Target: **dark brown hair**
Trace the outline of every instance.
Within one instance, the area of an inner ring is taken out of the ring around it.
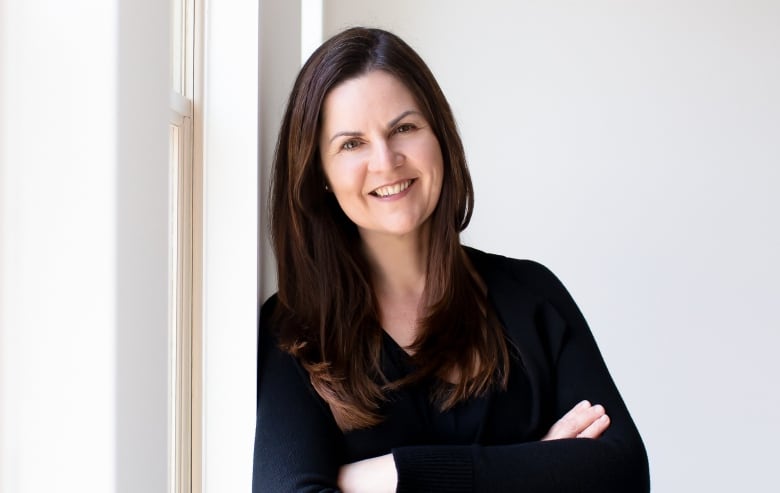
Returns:
[[[351,28],[329,39],[306,61],[295,82],[280,130],[273,167],[270,203],[272,239],[277,261],[279,288],[275,319],[282,348],[298,358],[308,372],[314,388],[329,405],[341,430],[370,427],[382,421],[379,409],[389,391],[431,376],[441,382],[431,396],[443,409],[488,390],[492,385],[506,386],[509,364],[505,333],[488,305],[486,291],[460,244],[459,234],[469,223],[473,206],[473,191],[464,151],[451,109],[433,75],[417,53],[396,35],[377,29]],[[318,147],[323,102],[330,90],[339,84],[373,70],[383,70],[400,80],[413,94],[439,142],[443,158],[443,181],[439,201],[429,220],[429,254],[423,304],[427,311],[419,326],[419,336],[412,347],[415,372],[404,380],[391,382],[383,375],[379,362],[382,339],[378,307],[367,262],[361,250],[358,230],[342,211],[332,194],[327,192]],[[445,376],[458,375],[456,385],[445,384]]]

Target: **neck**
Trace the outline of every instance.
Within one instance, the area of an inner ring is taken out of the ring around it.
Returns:
[[[401,237],[388,235],[380,235],[366,234],[362,235],[363,248],[372,271],[374,287],[379,295],[400,296],[407,297],[411,296],[420,297],[424,290],[427,270],[428,248],[427,236],[424,231],[419,234],[412,234]]]

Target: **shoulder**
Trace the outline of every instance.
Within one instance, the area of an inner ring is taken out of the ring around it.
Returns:
[[[565,286],[552,271],[540,263],[532,260],[516,259],[489,253],[466,247],[466,251],[474,266],[487,286],[488,294],[499,314],[507,318],[519,319],[530,316],[537,319],[540,313],[548,320],[558,319],[566,322],[568,326],[586,327],[587,324],[581,311]]]
[[[522,288],[541,296],[546,297],[558,294],[565,289],[558,277],[546,266],[536,261],[527,259],[516,259],[497,254],[489,253],[470,247],[463,247],[477,270],[490,289],[500,288],[510,284],[516,288]]]
[[[273,315],[275,310],[278,303],[278,294],[274,293],[262,303],[260,313],[260,321],[265,322],[269,321]]]
[[[259,337],[261,341],[266,340],[274,340],[274,342],[278,342],[277,338],[278,334],[274,327],[275,325],[274,320],[278,302],[278,295],[275,293],[262,303],[258,321]]]
[[[500,255],[483,252],[469,247],[464,247],[475,268],[487,286],[489,298],[493,300],[499,312],[519,312],[517,311],[535,312],[541,307],[550,307],[566,319],[579,322],[583,320],[582,314],[566,287],[550,269],[536,261],[524,259],[515,259]]]
[[[286,386],[299,387],[306,393],[314,397],[320,404],[328,408],[316,393],[311,384],[309,375],[297,357],[281,347],[279,333],[279,320],[283,318],[280,314],[283,310],[280,305],[277,294],[273,294],[263,303],[260,312],[258,334],[258,395],[260,395],[261,389],[269,380],[284,381]]]
[[[296,358],[285,349],[282,343],[282,335],[284,318],[280,313],[284,311],[279,300],[278,296],[275,292],[261,306],[258,323],[258,358],[260,363],[270,357],[293,361],[298,363]]]

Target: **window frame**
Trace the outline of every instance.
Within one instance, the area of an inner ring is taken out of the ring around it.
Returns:
[[[169,137],[169,333],[168,361],[169,394],[168,415],[169,445],[168,488],[171,493],[191,493],[199,488],[197,459],[200,455],[197,425],[199,413],[196,387],[199,364],[195,349],[197,329],[195,316],[199,309],[199,265],[195,260],[198,243],[195,236],[199,221],[197,205],[200,200],[195,178],[198,173],[195,149],[194,106],[196,40],[195,35],[196,0],[171,0],[170,58],[171,74]]]

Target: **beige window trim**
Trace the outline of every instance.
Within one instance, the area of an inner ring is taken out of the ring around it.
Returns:
[[[200,490],[200,475],[199,402],[200,368],[198,328],[199,324],[201,275],[199,241],[201,226],[200,161],[196,149],[195,86],[195,61],[197,49],[196,9],[201,2],[197,0],[171,0],[171,49],[172,87],[170,101],[169,246],[169,462],[169,493],[190,493]]]

